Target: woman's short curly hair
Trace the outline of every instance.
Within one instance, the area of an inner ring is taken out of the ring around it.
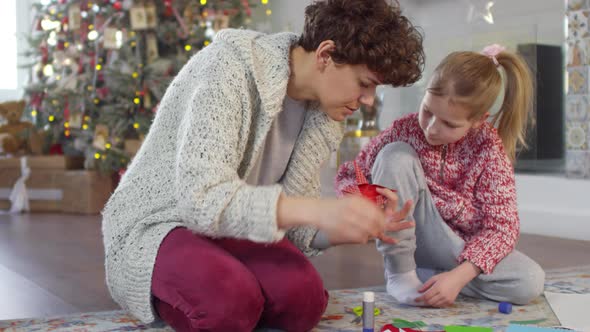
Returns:
[[[335,44],[335,49],[331,55],[333,60],[337,63],[354,65],[363,64],[377,74],[383,84],[389,84],[396,87],[410,85],[420,79],[425,61],[422,44],[423,39],[422,35],[405,16],[401,15],[399,4],[396,0],[390,5],[384,0],[318,0],[305,8],[305,25],[298,43],[308,52],[315,51],[323,40],[332,40]]]

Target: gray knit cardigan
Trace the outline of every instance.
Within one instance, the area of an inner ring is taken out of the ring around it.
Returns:
[[[286,234],[277,228],[277,201],[281,192],[291,196],[319,197],[319,167],[337,147],[342,137],[341,126],[318,110],[309,110],[284,175],[278,184],[270,186],[249,186],[244,181],[254,164],[273,120],[282,109],[290,73],[289,52],[299,36],[289,33],[268,35],[246,30],[226,30],[218,33],[213,43],[192,57],[175,78],[165,93],[152,126],[144,142],[103,211],[103,238],[105,250],[106,280],[113,299],[123,308],[145,323],[155,320],[155,313],[151,303],[151,277],[158,248],[164,237],[175,227],[185,227],[208,237],[231,237],[269,243],[280,239]],[[301,227],[287,231],[286,236],[307,255],[318,254],[309,246],[317,230]]]

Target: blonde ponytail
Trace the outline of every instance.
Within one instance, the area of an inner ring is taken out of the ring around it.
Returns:
[[[521,146],[526,148],[526,131],[530,115],[532,111],[534,90],[531,72],[525,61],[518,55],[508,52],[501,52],[496,58],[505,73],[505,79],[504,100],[500,109],[492,118],[492,122],[497,128],[507,154],[513,163],[515,161],[517,146]]]
[[[500,110],[492,118],[491,123],[497,127],[506,152],[512,162],[515,161],[516,149],[518,145],[526,147],[525,137],[528,119],[532,110],[533,96],[533,85],[529,67],[521,57],[515,54],[496,47],[492,55],[466,51],[451,53],[437,66],[429,83],[427,90],[438,95],[449,95],[456,102],[471,110],[471,119],[481,119],[489,112],[500,93],[502,86],[502,78],[498,66],[502,67],[506,73],[504,100]]]

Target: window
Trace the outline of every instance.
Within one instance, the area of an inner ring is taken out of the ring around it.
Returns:
[[[3,11],[12,14],[3,15],[3,17],[0,21],[0,40],[2,40],[3,50],[0,54],[0,76],[0,90],[17,90],[17,37],[16,39],[17,29],[16,0],[10,0],[3,3]]]
[[[29,60],[18,55],[27,51],[29,46],[27,38],[31,32],[32,8],[32,4],[37,0],[1,0],[2,4],[2,15],[0,21],[0,39],[2,48],[0,52],[0,102],[11,100],[17,100],[23,98],[23,89],[26,79],[29,75],[29,70],[25,68],[19,68],[19,66],[26,64]]]

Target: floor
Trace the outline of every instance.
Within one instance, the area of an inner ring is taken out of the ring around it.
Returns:
[[[0,320],[55,315],[70,313],[109,310],[116,309],[117,305],[111,300],[104,282],[103,255],[99,217],[52,214],[27,214],[23,215],[0,215],[0,293],[3,299],[0,303]],[[382,284],[382,269],[380,256],[374,248],[374,244],[343,246],[330,249],[323,255],[312,260],[322,276],[328,289],[360,287]],[[590,242],[569,240],[523,234],[518,248],[536,260],[546,269],[590,264]]]

